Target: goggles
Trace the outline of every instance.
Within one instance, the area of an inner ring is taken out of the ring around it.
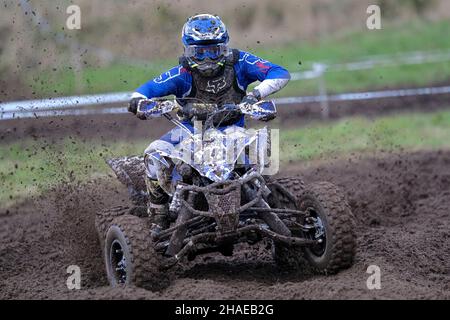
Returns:
[[[216,44],[212,45],[190,45],[185,47],[185,56],[189,58],[195,59],[197,61],[202,61],[208,58],[212,60],[215,60],[228,54],[228,46],[225,44]]]

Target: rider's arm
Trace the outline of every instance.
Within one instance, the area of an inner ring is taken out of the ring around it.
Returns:
[[[261,97],[258,98],[264,98],[282,89],[287,84],[290,79],[290,74],[286,69],[249,53],[240,51],[240,58],[238,64],[238,79],[244,87],[253,82],[258,81],[262,82],[255,88]]]
[[[149,99],[158,97],[162,97],[170,95],[174,95],[178,97],[185,96],[190,91],[191,85],[190,76],[187,70],[181,66],[177,66],[164,73],[157,77],[149,81],[141,86],[133,93],[132,98],[145,98]]]
[[[137,114],[138,105],[140,100],[167,96],[172,94],[178,97],[182,97],[188,94],[191,89],[191,77],[187,70],[181,66],[177,66],[162,74],[158,77],[151,80],[141,86],[132,94],[130,102],[129,101],[128,111]]]

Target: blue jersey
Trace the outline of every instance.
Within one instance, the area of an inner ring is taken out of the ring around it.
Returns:
[[[283,79],[287,81],[291,78],[288,71],[282,67],[260,58],[252,54],[243,51],[239,51],[239,60],[234,64],[234,68],[237,79],[237,83],[240,89],[246,91],[248,86],[255,81],[274,80]],[[186,97],[191,92],[192,86],[192,77],[190,72],[180,64],[154,79],[147,82],[137,89],[136,92],[148,98],[163,97],[169,95],[174,95],[178,98]]]

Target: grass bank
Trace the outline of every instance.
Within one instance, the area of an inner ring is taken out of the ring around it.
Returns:
[[[294,72],[309,70],[314,62],[333,64],[356,61],[368,56],[391,54],[416,51],[450,50],[450,38],[448,34],[450,27],[450,21],[433,22],[417,21],[400,25],[384,25],[382,30],[346,33],[332,38],[324,39],[318,42],[301,42],[274,48],[255,47],[248,49],[266,59],[282,65]],[[63,67],[40,71],[28,77],[28,82],[37,96],[41,97],[121,91],[130,91],[177,63],[176,55],[167,59],[149,62],[143,65],[130,64],[119,62],[103,67],[86,64],[76,76],[70,64]],[[435,82],[442,82],[450,80],[450,61],[420,65],[408,65],[392,67],[375,68],[369,70],[345,72],[328,72],[325,77],[328,91],[333,93],[382,88],[390,86],[420,86]],[[317,79],[301,81],[293,81],[277,96],[287,96],[317,93]],[[83,85],[78,89],[77,81]]]

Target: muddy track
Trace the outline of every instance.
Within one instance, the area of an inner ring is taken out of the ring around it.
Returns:
[[[94,228],[94,213],[102,207],[127,203],[126,190],[113,180],[98,180],[82,185],[69,185],[55,189],[40,200],[30,200],[6,212],[0,210],[0,299],[70,299],[179,299],[253,299],[396,298],[450,298],[450,163],[450,152],[419,152],[417,153],[386,155],[375,158],[355,158],[303,169],[301,164],[291,164],[284,173],[290,175],[302,173],[307,182],[329,180],[341,186],[346,192],[358,223],[358,247],[355,265],[333,276],[316,276],[306,270],[295,273],[277,269],[264,245],[249,248],[244,246],[231,258],[214,255],[200,257],[192,263],[174,269],[172,285],[163,291],[154,293],[139,288],[111,289],[106,285],[99,245]],[[70,265],[79,265],[82,272],[82,291],[69,291],[66,286],[66,268]],[[373,263],[380,266],[382,274],[382,289],[369,291],[366,287],[366,268]]]

